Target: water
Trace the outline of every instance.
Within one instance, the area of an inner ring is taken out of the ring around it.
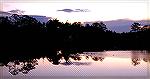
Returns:
[[[93,52],[84,52],[76,54],[63,55],[63,56],[58,54],[62,54],[60,50],[57,55],[58,56],[45,57],[34,59],[33,59],[29,61],[20,62],[22,61],[17,62],[16,60],[14,61],[8,62],[7,65],[0,62],[0,74],[1,78],[0,79],[10,79],[14,78],[15,79],[20,77],[26,79],[51,79],[49,78],[56,79],[92,79],[100,79],[98,78],[105,79],[121,79],[119,78],[126,79],[150,79],[150,52],[146,51],[113,51]]]

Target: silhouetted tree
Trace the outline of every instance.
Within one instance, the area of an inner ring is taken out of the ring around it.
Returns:
[[[127,32],[119,33],[113,32],[109,30],[107,30],[106,25],[105,26],[104,22],[96,22],[90,25],[91,24],[87,24],[83,26],[80,22],[68,23],[70,22],[63,23],[56,19],[52,19],[50,20],[46,23],[41,23],[34,18],[31,17],[26,15],[21,15],[13,14],[12,16],[6,17],[0,17],[0,32],[12,32],[8,35],[5,35],[8,37],[5,37],[4,33],[0,33],[4,36],[0,36],[3,40],[0,45],[4,47],[4,44],[7,48],[8,46],[20,49],[23,48],[32,47],[29,49],[32,50],[31,48],[35,47],[35,49],[41,48],[46,49],[50,48],[45,45],[54,46],[51,48],[58,48],[56,47],[63,48],[99,48],[103,50],[116,49],[149,49],[150,47],[147,45],[149,44],[148,39],[149,41],[148,35],[150,34],[150,30],[144,29],[143,28],[148,28],[150,28],[146,25],[142,27],[140,25],[142,24],[135,22],[131,25],[131,32]],[[19,46],[17,47],[12,46],[18,43],[19,43],[19,44],[15,46]],[[15,34],[13,33],[18,32]],[[10,39],[12,40],[7,40]]]
[[[150,30],[150,25],[143,25],[145,26],[141,27],[141,30],[144,31]]]
[[[31,17],[26,15],[19,15],[13,14],[10,18],[10,19],[13,23],[13,24],[19,31],[20,32],[41,32],[42,30],[42,24],[34,18]]]
[[[60,23],[59,20],[55,19],[54,20],[50,20],[46,23],[46,27],[48,31],[48,32],[52,32],[56,31],[56,29],[61,27],[62,25],[61,21]]]
[[[135,22],[131,25],[131,31],[138,32],[136,31],[140,31],[140,27],[138,27],[142,24]]]
[[[90,24],[85,24],[85,27],[90,27]]]
[[[72,27],[80,28],[82,26],[81,22],[74,22],[72,25]]]
[[[105,24],[102,22],[99,23],[97,22],[94,23],[90,26],[98,28],[103,31],[105,31],[107,29]]]
[[[13,31],[13,28],[12,23],[9,19],[8,17],[0,17],[0,32],[9,32]]]

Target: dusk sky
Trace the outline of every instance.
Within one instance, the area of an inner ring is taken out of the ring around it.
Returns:
[[[41,15],[56,18],[61,21],[65,22],[68,20],[69,22],[82,21],[80,22],[91,21],[103,21],[120,19],[124,19],[139,20],[143,20],[150,19],[150,0],[0,0],[0,11],[4,11],[7,12],[13,10],[19,10],[24,11],[24,14],[29,15]]]

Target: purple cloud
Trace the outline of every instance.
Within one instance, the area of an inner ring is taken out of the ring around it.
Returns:
[[[69,13],[74,12],[89,12],[91,10],[85,9],[74,9],[76,10],[70,9],[61,9],[63,10],[58,10],[56,11],[61,11]]]
[[[24,11],[17,9],[15,10],[8,11],[9,13],[14,14],[22,14],[26,11]]]
[[[12,14],[7,12],[1,11],[0,10],[0,15],[3,15],[1,16],[6,15],[10,15]]]

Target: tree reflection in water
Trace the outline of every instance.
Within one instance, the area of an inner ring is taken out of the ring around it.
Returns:
[[[64,50],[66,51],[62,50],[64,51],[59,52],[61,51],[53,51],[52,54],[44,56],[48,59],[49,63],[50,62],[54,65],[60,65],[58,64],[65,65],[74,65],[78,66],[83,65],[89,65],[92,63],[88,62],[78,62],[83,59],[82,58],[82,57],[86,57],[84,58],[88,60],[90,58],[95,61],[99,61],[97,60],[103,61],[104,58],[102,57],[94,56],[94,57],[91,55],[81,55],[80,53],[76,53],[76,51]],[[22,58],[23,57],[16,58],[19,56],[15,56],[17,57],[13,57],[11,60],[11,58],[7,59],[8,58],[1,59],[5,61],[0,61],[0,66],[4,66],[8,67],[9,71],[12,75],[16,75],[20,73],[18,72],[24,73],[22,74],[26,74],[30,71],[36,68],[35,66],[38,65],[38,61],[37,61],[39,57],[34,56],[32,57],[33,56],[29,57],[31,56],[26,56]],[[79,61],[77,62],[73,62],[69,59],[72,59],[76,61]],[[67,62],[61,62],[62,59],[63,61],[63,59]],[[43,58],[42,56],[41,58]],[[27,59],[24,59],[25,58]]]
[[[99,61],[97,60],[103,61],[105,59],[102,57],[94,57],[96,56],[92,57],[92,59],[95,61]]]
[[[9,72],[13,75],[16,75],[20,72],[24,73],[22,74],[27,74],[30,70],[35,69],[35,66],[39,64],[38,63],[36,59],[35,59],[28,61],[20,62],[16,60],[12,62],[10,62],[5,66],[9,68]]]
[[[140,59],[138,58],[133,58],[132,60],[132,64],[135,66],[140,64]]]
[[[148,62],[150,62],[150,57],[148,58],[143,58],[143,61]]]
[[[42,58],[46,57],[50,63],[51,62],[54,65],[60,65],[58,64],[65,65],[74,65],[78,66],[83,65],[89,65],[92,63],[88,62],[79,62],[81,59],[82,61],[82,57],[85,57],[86,61],[87,60],[90,58],[95,61],[99,61],[97,60],[103,61],[104,58],[103,57],[88,55],[83,55],[80,53],[76,53],[79,51],[63,50],[61,51],[54,51],[49,54],[42,57],[40,58]],[[8,58],[4,57],[2,58],[0,62],[0,66],[4,66],[8,67],[9,71],[12,75],[16,75],[20,73],[20,72],[24,74],[26,74],[30,71],[36,68],[36,65],[38,65],[38,61],[37,60],[41,57],[37,56],[38,57],[34,56],[27,56],[19,57],[19,55],[15,56],[17,57],[11,57],[13,58],[7,57]],[[73,63],[71,60],[71,59],[75,60]],[[61,62],[61,60],[65,60],[65,62]],[[75,62],[75,61],[79,61],[77,62]]]
[[[148,62],[150,62],[150,54],[148,52],[150,51],[132,51],[131,55],[132,65],[136,66],[140,64],[140,63],[143,58],[143,61]]]
[[[81,61],[83,58],[87,60],[93,59],[91,60],[96,61],[101,61],[101,63],[104,59],[105,55],[101,54],[102,53],[98,54],[92,54],[76,53],[79,51],[64,50],[60,50],[62,51],[54,51],[49,54],[47,54],[44,56],[25,56],[17,58],[18,56],[10,58],[11,57],[1,57],[0,60],[0,66],[4,66],[8,67],[9,71],[12,75],[16,75],[20,73],[20,72],[24,74],[26,74],[30,71],[36,68],[36,65],[38,65],[38,59],[43,58],[45,58],[46,57],[48,61],[52,63],[54,65],[66,65],[64,66],[70,65],[74,65],[78,66],[83,65],[89,65],[92,63],[90,62],[85,62]],[[150,54],[147,55],[147,54],[143,56],[143,54],[141,55],[140,53],[132,52],[131,55],[132,65],[136,66],[140,64],[140,63],[143,58],[143,61],[148,62],[150,62]],[[60,60],[65,60],[65,62],[63,62]],[[73,60],[75,61],[72,61]]]
[[[75,60],[79,61],[83,58],[78,54],[74,55],[71,55],[70,58],[73,58],[71,59]]]
[[[138,58],[132,58],[132,64],[135,66],[139,65],[142,59]],[[143,59],[144,62],[149,62],[150,64],[150,57],[146,57],[144,58]]]
[[[59,64],[66,65],[74,65],[78,66],[83,65],[90,65],[92,63],[90,62],[64,62]]]

